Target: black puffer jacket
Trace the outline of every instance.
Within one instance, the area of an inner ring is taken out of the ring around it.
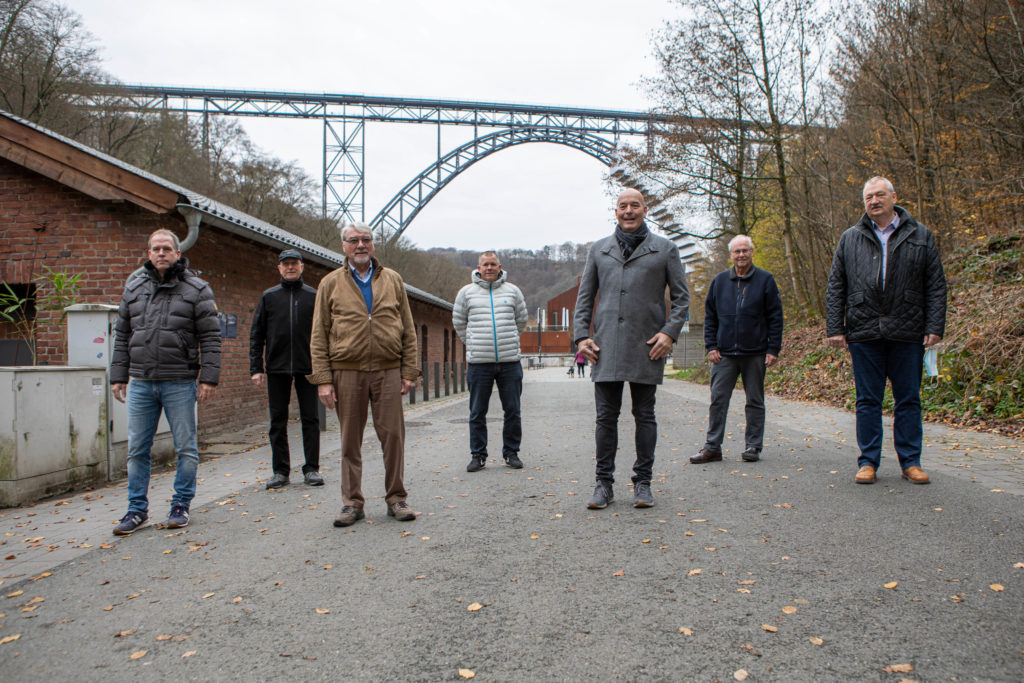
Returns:
[[[858,224],[845,231],[839,241],[831,267],[826,294],[827,336],[845,335],[848,342],[887,340],[921,343],[926,334],[944,335],[946,308],[946,282],[937,247],[930,231],[898,205],[895,210],[899,217],[899,225],[889,239],[885,284],[883,290],[881,245],[874,232],[871,220],[866,214]]]
[[[145,273],[129,281],[122,296],[116,327],[115,346],[110,371],[111,383],[126,383],[130,377],[152,380],[197,379],[202,383],[217,385],[220,372],[220,327],[213,293],[209,285],[189,270],[187,260],[183,258],[169,268],[162,279],[149,261],[145,263]]]
[[[311,373],[310,340],[316,296],[316,290],[299,280],[291,283],[282,279],[281,284],[265,291],[261,297],[253,318],[250,334],[250,373],[299,374],[306,375]]]

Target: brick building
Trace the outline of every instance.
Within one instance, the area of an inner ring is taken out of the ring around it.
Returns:
[[[341,264],[344,256],[30,123],[0,111],[0,280],[22,293],[34,294],[36,278],[48,268],[82,276],[78,299],[80,303],[118,304],[126,278],[145,261],[147,236],[158,227],[173,230],[183,241],[183,258],[211,284],[222,318],[233,323],[223,341],[221,382],[213,399],[199,406],[199,429],[202,436],[266,419],[266,398],[249,382],[248,333],[254,308],[263,290],[278,283],[277,254],[284,248],[298,248],[307,264],[303,279],[314,288],[322,277]],[[422,364],[463,360],[465,352],[451,325],[451,304],[409,285],[408,290],[419,339]],[[42,325],[36,343],[38,364],[59,365],[66,363],[63,325]],[[10,353],[16,330],[0,323],[0,336]],[[41,323],[59,321],[59,313],[39,312]]]

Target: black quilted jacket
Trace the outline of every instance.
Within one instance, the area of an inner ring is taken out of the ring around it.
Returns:
[[[826,310],[827,336],[845,335],[848,342],[883,340],[922,342],[926,334],[944,335],[946,308],[946,282],[937,247],[930,231],[902,208],[896,206],[899,222],[895,232],[889,239],[885,285],[883,290],[881,267],[882,262],[881,245],[872,228],[871,219],[865,215],[858,224],[845,231],[840,238],[831,267],[826,294]]]
[[[145,265],[145,273],[129,281],[122,296],[116,327],[115,345],[110,370],[111,383],[126,383],[130,377],[153,380],[198,379],[201,383],[218,384],[220,371],[220,328],[213,293],[209,285],[189,270],[187,260],[183,258],[167,270],[162,280],[148,260]]]

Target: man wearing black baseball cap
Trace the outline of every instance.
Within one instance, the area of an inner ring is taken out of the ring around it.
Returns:
[[[312,371],[310,355],[310,340],[316,291],[301,280],[304,267],[302,254],[293,248],[280,252],[278,268],[281,278],[280,284],[264,292],[255,312],[250,333],[250,364],[251,380],[257,388],[267,388],[270,417],[269,439],[272,451],[273,476],[266,485],[267,489],[281,488],[289,483],[290,463],[287,428],[289,401],[293,382],[299,405],[305,461],[303,468],[305,484],[312,486],[322,486],[324,481],[319,473],[319,426],[317,412],[317,389],[305,377]]]

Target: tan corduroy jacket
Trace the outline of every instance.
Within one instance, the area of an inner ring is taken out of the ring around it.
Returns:
[[[364,298],[347,262],[322,279],[317,290],[311,339],[312,373],[306,377],[315,385],[332,383],[332,370],[373,371],[400,368],[402,379],[414,380],[421,374],[416,365],[417,353],[417,338],[407,294],[402,277],[395,271],[383,266],[373,258],[374,273],[371,280],[372,308],[368,313]]]

